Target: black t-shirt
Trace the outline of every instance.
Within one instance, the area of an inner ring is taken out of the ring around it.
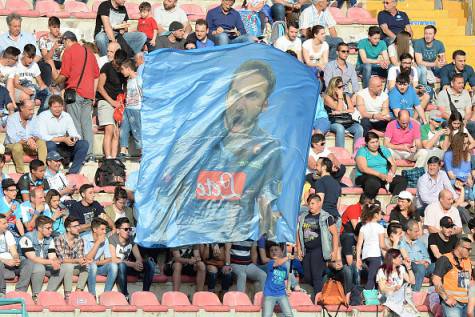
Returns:
[[[111,62],[107,62],[109,63],[104,64],[100,71],[101,75],[103,72],[107,78],[104,87],[107,93],[114,101],[117,97],[117,95],[124,92],[123,88],[126,83],[126,80],[124,76],[114,68]],[[102,96],[98,91],[95,98],[99,100],[105,100]]]
[[[322,193],[325,195],[322,207],[322,209],[329,213],[336,218],[340,217],[337,207],[338,200],[341,195],[341,186],[338,181],[336,181],[331,175],[327,175],[318,179],[315,183],[316,186],[315,191],[317,193]]]
[[[95,200],[90,206],[84,206],[80,201],[76,201],[71,204],[69,211],[69,215],[78,218],[81,225],[86,224],[90,224],[93,218],[97,217],[104,212],[104,208]]]
[[[405,217],[399,210],[395,209],[392,212],[391,210],[390,218],[390,222],[397,222],[401,224],[404,231],[408,230],[407,229],[407,224],[410,219],[417,220],[415,221],[419,221],[421,220],[419,216],[420,215],[414,214],[416,213],[413,214],[408,218]]]
[[[156,46],[154,46],[158,49],[159,48],[169,48],[180,49],[184,49],[185,45],[185,41],[184,39],[178,40],[177,38],[176,42],[171,42],[166,34],[162,36],[159,36],[157,39]]]
[[[94,33],[95,37],[99,32],[103,31],[103,26],[101,16],[108,16],[110,23],[112,27],[122,23],[129,20],[129,18],[125,6],[119,6],[116,10],[112,5],[111,1],[104,1],[99,5],[96,18],[96,23]]]
[[[304,245],[306,249],[322,248],[321,241],[321,231],[319,223],[320,213],[316,215],[309,213],[305,216],[304,224],[302,224],[303,234]],[[333,217],[328,217],[328,227],[336,223]]]
[[[433,233],[429,235],[428,239],[429,253],[431,260],[431,262],[435,262],[437,260],[433,254],[433,253],[430,247],[431,245],[435,245],[438,247],[439,251],[441,254],[445,254],[450,252],[454,250],[458,239],[455,235],[450,236],[449,240],[445,241],[440,237],[439,233]]]
[[[17,183],[18,193],[18,197],[21,201],[21,194],[29,194],[31,189],[35,187],[42,187],[46,194],[49,189],[49,184],[47,180],[43,178],[44,179],[38,179],[35,181],[32,180],[30,173],[24,173],[20,178]]]

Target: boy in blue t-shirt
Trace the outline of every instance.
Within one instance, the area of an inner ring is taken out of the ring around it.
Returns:
[[[282,312],[285,317],[292,317],[293,315],[287,295],[286,285],[286,281],[289,275],[287,269],[286,262],[293,259],[293,256],[289,255],[284,257],[282,247],[274,243],[269,246],[269,252],[271,260],[267,264],[267,276],[263,293],[263,304],[262,317],[272,317],[276,302],[280,305]]]

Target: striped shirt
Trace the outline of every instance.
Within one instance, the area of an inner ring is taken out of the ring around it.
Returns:
[[[243,265],[248,265],[252,263],[251,254],[251,249],[256,246],[256,242],[254,241],[246,240],[248,241],[236,242],[232,243],[232,245],[230,251],[230,257],[231,263]]]

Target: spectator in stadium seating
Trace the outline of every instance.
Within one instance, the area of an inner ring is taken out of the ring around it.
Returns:
[[[47,156],[46,161],[47,166],[44,177],[47,181],[50,189],[57,190],[60,194],[63,200],[70,200],[73,198],[69,197],[77,190],[76,185],[70,185],[64,173],[60,170],[61,168],[63,158],[58,152],[54,151],[50,151]]]
[[[128,29],[130,25],[126,7],[124,6],[125,0],[109,0],[101,3],[98,8],[97,13],[94,34],[95,41],[101,56],[107,55],[107,47],[108,43],[118,41],[117,38],[120,35],[130,47],[134,54],[140,53],[147,39],[145,34],[141,32],[129,32]]]
[[[0,297],[6,295],[6,286],[5,279],[12,279],[18,275],[19,279],[15,284],[15,291],[27,292],[30,282],[32,271],[32,263],[19,255],[16,245],[16,240],[12,233],[8,229],[9,225],[7,221],[7,217],[3,214],[0,214],[0,293]]]
[[[185,41],[185,37],[184,39],[185,34],[184,27],[180,22],[175,21],[170,24],[169,29],[169,33],[165,35],[158,36],[156,42],[155,49],[164,48],[184,49]]]
[[[460,215],[458,210],[454,205],[454,197],[451,191],[444,189],[439,194],[438,201],[433,202],[428,205],[425,210],[424,224],[428,229],[430,233],[438,233],[441,229],[440,224],[440,220],[445,216],[449,216],[453,221],[455,225],[454,229],[454,233],[458,234],[462,233],[462,223]]]
[[[421,289],[424,277],[430,277],[435,267],[435,263],[432,263],[426,245],[421,238],[422,231],[419,221],[412,219],[407,222],[406,230],[400,245],[400,249],[404,259],[409,259],[415,278],[415,282],[412,286],[414,292],[419,292]]]
[[[116,221],[121,218],[127,218],[132,226],[135,223],[134,218],[133,210],[127,204],[127,191],[121,187],[117,186],[114,191],[113,201],[112,205],[110,205],[105,208],[105,213],[111,220]]]
[[[418,67],[419,81],[422,85],[433,84],[435,83],[435,77],[439,77],[440,69],[446,64],[445,53],[445,48],[443,43],[435,38],[437,31],[436,27],[433,25],[428,25],[424,27],[424,37],[413,42],[415,56],[414,57]]]
[[[87,283],[89,292],[96,297],[96,276],[101,275],[107,277],[104,288],[105,292],[112,290],[116,280],[118,272],[118,263],[120,260],[116,258],[112,259],[108,239],[106,235],[106,230],[108,226],[108,222],[100,218],[93,218],[90,224],[91,231],[81,237],[84,241],[84,252],[88,266],[88,274]],[[81,224],[81,219],[77,218],[75,219],[79,219],[79,223]],[[82,226],[80,225],[80,232]]]
[[[314,118],[313,129],[313,133],[319,133],[324,135],[331,130],[330,129],[331,124],[328,117],[328,114],[325,108],[324,101],[323,103],[323,98],[319,97],[317,101],[316,109]]]
[[[41,77],[45,83],[49,87],[52,83],[52,73],[51,66],[44,60],[53,60],[56,69],[61,69],[61,55],[64,48],[60,32],[60,19],[54,16],[48,17],[48,26],[49,32],[45,35],[41,37],[38,42],[39,49],[42,57],[42,60],[37,63],[41,71]]]
[[[316,25],[311,28],[311,32],[309,34],[309,38],[303,42],[302,47],[302,56],[304,63],[311,67],[317,68],[316,69],[317,76],[321,70],[323,70],[328,62],[329,50],[329,46],[325,39],[325,34],[324,27],[320,25]]]
[[[387,93],[383,91],[383,85],[379,76],[370,77],[368,87],[357,92],[356,97],[356,107],[361,116],[360,123],[363,128],[363,135],[366,136],[369,131],[373,129],[383,132],[385,131],[387,125],[391,118],[389,112],[389,98]]]
[[[289,50],[294,51],[297,55],[298,60],[302,62],[303,61],[302,54],[302,42],[298,35],[298,24],[295,22],[289,22],[287,26],[286,34],[278,38],[274,44],[273,43],[274,47],[280,50],[285,52]],[[273,6],[278,5],[277,3]]]
[[[357,93],[360,89],[358,78],[354,65],[347,62],[348,57],[349,53],[349,47],[347,43],[342,42],[337,45],[336,52],[337,58],[334,60],[328,62],[324,69],[324,77],[325,85],[329,87],[330,80],[335,77],[341,77],[343,81],[344,87],[344,93],[352,96]]]
[[[388,68],[390,63],[387,48],[386,42],[381,40],[382,30],[376,26],[370,26],[368,33],[368,38],[362,39],[358,42],[358,51],[357,70],[362,76],[362,84],[363,88],[367,88],[372,75],[377,75],[381,77],[386,77]]]
[[[107,222],[110,228],[114,228],[113,221],[105,214],[104,209],[101,204],[100,204],[95,200],[94,187],[92,184],[84,184],[79,188],[79,192],[81,196],[81,201],[74,201],[69,208],[69,215],[79,219],[80,225],[80,233],[91,231],[91,224],[94,218],[99,218]]]
[[[170,25],[173,21],[177,21],[185,26],[185,34],[189,34],[192,30],[191,25],[188,19],[187,15],[185,11],[179,7],[177,7],[177,0],[164,0],[162,6],[160,6],[154,10],[154,17],[158,24],[158,34],[161,35],[169,30]]]
[[[387,249],[393,248],[396,249],[400,249],[400,245],[404,235],[404,233],[402,225],[398,222],[390,222],[386,230],[385,245]]]
[[[408,16],[405,12],[397,10],[397,0],[386,0],[383,2],[385,10],[378,12],[377,19],[379,26],[383,32],[382,37],[386,42],[386,43],[391,44],[395,40],[398,33],[405,31],[412,35],[413,33]]]
[[[455,191],[445,171],[441,170],[441,159],[435,155],[429,158],[427,165],[427,172],[419,178],[417,182],[416,203],[419,215],[423,216],[425,208],[431,203],[438,200],[439,194],[443,189],[450,191],[454,197],[458,198],[458,204],[463,203],[459,199],[459,195]]]
[[[247,34],[240,15],[236,10],[232,8],[236,0],[221,0],[221,5],[214,8],[208,11],[206,16],[206,20],[208,24],[210,33],[210,37],[216,45],[221,45],[245,42],[254,41],[252,36]]]
[[[471,276],[472,276],[472,269],[469,257],[471,249],[471,242],[468,238],[462,237],[457,241],[457,245],[453,252],[445,254],[438,259],[436,263],[432,279],[436,291],[441,298],[442,311],[444,316],[457,317],[462,317],[467,316],[467,307]]]
[[[125,51],[121,49],[116,51],[113,61],[105,64],[101,69],[97,87],[96,100],[98,100],[98,117],[99,125],[104,127],[104,133],[103,148],[104,154],[107,159],[117,157],[119,144],[119,131],[113,116],[114,110],[119,105],[118,96],[124,93],[124,87],[126,83],[126,80],[120,71],[121,64],[127,59],[127,55]]]
[[[64,222],[66,217],[68,216],[69,212],[64,205],[60,204],[61,195],[58,191],[54,189],[50,189],[45,197],[46,204],[43,214],[53,220],[53,231],[52,235],[55,237],[66,232]]]
[[[149,51],[152,51],[155,46],[155,42],[158,35],[158,25],[156,21],[152,15],[152,8],[150,2],[142,2],[139,6],[140,16],[137,27],[137,31],[141,32],[145,34],[147,38],[145,45],[146,45]]]
[[[298,220],[296,249],[299,260],[303,260],[304,277],[306,282],[313,287],[312,299],[317,294],[322,291],[323,285],[323,276],[327,261],[334,261],[338,258],[339,248],[339,238],[335,220],[331,214],[322,209],[322,199],[320,195],[312,194],[307,198],[308,209],[308,213],[301,213]]]
[[[6,18],[6,22],[8,26],[8,31],[1,34],[0,37],[0,49],[3,50],[11,46],[16,47],[22,54],[24,48],[27,44],[31,44],[35,46],[37,54],[40,52],[37,45],[37,42],[33,34],[28,32],[24,32],[21,30],[22,22],[22,18],[19,14],[15,13],[10,13]],[[36,55],[35,60],[37,62],[41,59],[41,55]]]
[[[107,50],[107,54],[104,56],[99,57],[98,62],[98,66],[100,70],[106,63],[111,62],[113,61],[115,53],[118,50],[122,48],[118,42],[110,42],[108,45]]]
[[[323,201],[322,208],[331,215],[333,216],[338,230],[340,230],[341,226],[341,220],[339,212],[337,207],[339,204],[339,198],[341,195],[341,186],[339,182],[330,174],[333,168],[333,164],[331,160],[325,157],[322,157],[317,160],[316,167],[316,173],[319,177],[315,183],[315,193],[321,197]]]
[[[256,265],[258,256],[257,243],[246,239],[246,241],[238,242],[226,243],[225,248],[225,265],[223,268],[223,273],[233,272],[237,279],[236,291],[246,292],[246,280],[250,280],[259,282],[258,290],[262,290],[264,286],[267,274]]]
[[[414,50],[412,46],[411,39],[411,34],[405,31],[401,31],[401,32],[397,34],[396,39],[393,43],[388,46],[388,55],[392,65],[395,66],[399,66],[401,62],[400,56],[403,54],[409,54],[414,59]]]
[[[2,103],[0,105],[1,113],[0,117],[2,126],[6,126],[7,116],[13,114],[16,108],[15,99],[14,78],[16,70],[15,66],[18,61],[20,53],[20,50],[15,47],[11,46],[5,49],[1,55],[0,60],[0,94]]]
[[[316,172],[317,165],[317,161],[321,158],[329,158],[333,165],[332,169],[330,173],[339,183],[346,172],[346,167],[339,161],[335,154],[332,153],[325,145],[326,143],[324,134],[317,133],[312,136],[311,141],[311,146],[309,150],[307,170],[306,171],[306,175]]]
[[[442,159],[444,155],[444,153],[447,149],[447,145],[443,142],[450,132],[449,128],[442,128],[442,123],[446,121],[442,117],[442,113],[438,110],[431,110],[429,113],[429,123],[421,126],[421,137],[422,147],[428,151],[428,157],[436,156]]]
[[[454,74],[450,82],[450,86],[442,89],[437,96],[436,105],[444,108],[445,118],[449,118],[452,113],[452,109],[456,109],[460,114],[466,123],[467,122],[469,126],[473,124],[471,123],[472,111],[472,98],[467,90],[464,89],[465,85],[463,74],[459,73]]]
[[[75,102],[67,104],[68,113],[71,115],[76,129],[80,135],[82,140],[87,141],[89,146],[88,151],[88,158],[92,155],[93,138],[92,123],[92,104],[95,97],[96,80],[99,76],[99,70],[96,58],[91,50],[81,46],[77,41],[75,34],[67,30],[63,35],[63,40],[65,48],[63,55],[61,70],[59,74],[53,70],[53,77],[58,84],[66,81],[66,89],[72,88],[76,90],[75,98]],[[81,76],[83,67],[85,64],[83,76]],[[80,77],[81,81],[78,87]]]
[[[228,291],[232,284],[232,271],[224,269],[225,265],[225,244],[221,243],[219,244],[206,244],[202,245],[201,257],[206,265],[207,271],[207,279],[208,291],[214,293],[219,273],[221,273],[221,290],[220,295]]]
[[[196,276],[196,291],[203,291],[206,275],[206,268],[205,264],[201,258],[199,247],[199,245],[190,245],[171,249],[172,260],[166,270],[170,273],[172,272],[173,291],[179,291],[181,286],[181,275]]]
[[[37,155],[40,160],[45,161],[47,152],[46,144],[44,140],[40,139],[40,135],[38,129],[37,124],[33,118],[34,106],[32,101],[27,100],[19,105],[19,111],[8,117],[6,129],[6,140],[5,138],[6,149],[10,150],[12,154],[12,158],[15,165],[16,173],[25,173],[24,160],[23,158],[25,153],[32,155]]]
[[[17,195],[18,190],[15,183],[13,179],[8,178],[2,180],[2,190],[3,196],[0,200],[0,213],[6,217],[8,225],[8,229],[14,236],[17,241],[19,240],[20,236],[24,236],[25,230],[21,221],[20,206],[19,202],[15,200]]]
[[[472,248],[475,246],[475,218],[471,218],[467,225],[470,231],[470,234],[466,236],[472,241]],[[472,268],[475,264],[475,253],[473,249],[472,250],[472,252],[470,253],[470,257],[472,264]]]
[[[343,87],[344,88],[342,77],[334,77],[330,82],[325,93],[324,99],[324,103],[328,113],[331,124],[330,130],[336,134],[335,139],[335,145],[338,147],[344,147],[344,141],[346,132],[349,132],[353,137],[353,149],[359,138],[363,138],[363,128],[359,123],[355,122],[346,128],[341,124],[336,122],[332,122],[332,115],[347,114],[353,115],[356,110],[350,97],[344,93]]]
[[[20,213],[22,221],[26,231],[30,231],[34,230],[35,226],[35,221],[45,210],[46,205],[45,200],[45,194],[43,188],[39,187],[33,187],[30,191],[30,200],[23,202],[20,206]]]
[[[382,251],[386,249],[384,241],[385,229],[379,222],[382,217],[381,207],[377,205],[368,205],[363,208],[361,219],[363,225],[360,230],[358,236],[356,248],[356,263],[358,270],[362,269],[363,262],[367,265],[368,275],[365,289],[375,289],[375,280],[378,269],[381,264]]]
[[[30,172],[22,175],[19,179],[17,183],[18,190],[20,191],[21,197],[23,201],[30,201],[30,191],[34,188],[42,188],[46,193],[49,189],[49,185],[47,181],[44,176],[45,174],[45,165],[43,161],[35,159],[30,162],[29,166]]]
[[[76,129],[70,114],[64,111],[64,102],[61,96],[55,95],[48,100],[49,109],[40,114],[37,119],[41,138],[46,141],[48,152],[60,152],[68,158],[66,162],[72,161],[72,164],[68,171],[68,174],[78,174],[86,158],[88,147],[87,141],[79,139],[81,138]]]
[[[365,138],[366,146],[359,149],[355,157],[356,163],[356,176],[355,183],[363,188],[364,193],[369,197],[374,199],[378,193],[379,189],[384,187],[389,183],[389,190],[393,195],[397,195],[407,187],[407,180],[403,177],[396,174],[396,164],[389,149],[383,146],[380,146],[379,137],[375,132],[368,132]]]
[[[411,220],[415,220],[419,223],[421,220],[420,216],[417,214],[414,202],[413,203],[414,197],[410,192],[406,191],[401,191],[398,195],[397,204],[392,210],[390,214],[390,222],[396,222],[401,224],[404,231],[406,231],[408,226],[408,222]],[[421,226],[420,226],[422,231],[422,224]]]
[[[0,154],[0,181],[4,179],[10,178],[4,173],[3,167],[4,168],[6,161],[5,155],[4,154]],[[0,191],[0,197],[2,194],[0,189]],[[0,148],[1,150],[1,146]]]
[[[453,138],[457,133],[461,132],[466,133],[469,139],[470,143],[470,147],[473,148],[475,144],[475,141],[465,126],[465,123],[462,116],[459,111],[456,112],[451,114],[448,121],[448,125],[447,126],[450,132],[447,138],[444,139],[444,146],[449,147],[452,142]]]
[[[112,263],[118,263],[118,268],[117,283],[120,290],[128,299],[129,294],[127,287],[127,274],[136,275],[140,272],[144,271],[143,290],[148,292],[152,283],[155,267],[155,263],[149,259],[146,261],[143,260],[138,247],[133,241],[133,234],[131,224],[128,218],[122,217],[115,221],[115,225],[116,231],[108,238],[109,242],[110,253],[112,258]]]
[[[198,19],[195,23],[195,32],[189,34],[186,40],[187,43],[191,43],[195,45],[195,48],[199,48],[214,47],[215,45],[214,43],[208,36],[209,31],[208,24],[205,19]]]
[[[446,88],[450,86],[450,83],[453,78],[455,74],[462,74],[464,79],[464,86],[468,83],[473,91],[475,88],[475,73],[472,66],[466,64],[466,52],[462,50],[455,50],[452,55],[453,62],[445,65],[441,68],[440,73],[440,82],[441,90]]]
[[[387,126],[384,137],[384,146],[390,150],[392,156],[395,160],[402,159],[413,161],[415,161],[415,167],[423,167],[426,165],[428,157],[428,151],[422,148],[420,126],[418,122],[410,118],[409,111],[405,110],[398,111],[398,119],[390,122]]]
[[[455,248],[458,238],[454,231],[455,225],[451,217],[447,216],[443,216],[439,222],[440,228],[439,232],[430,233],[428,239],[429,252],[432,262],[434,263],[444,254],[452,252]]]
[[[60,279],[57,279],[55,284],[52,283],[48,284],[48,291],[57,291],[62,282],[64,289],[64,296],[67,301],[72,290],[73,276],[78,274],[78,279],[76,287],[76,291],[84,291],[86,284],[88,275],[87,266],[92,261],[86,259],[84,241],[79,235],[79,229],[80,225],[78,219],[73,217],[67,217],[64,222],[66,232],[54,238],[57,258],[61,261],[60,272]]]
[[[20,247],[22,251],[22,255],[29,261],[32,267],[31,282],[32,296],[35,301],[40,290],[41,291],[45,275],[49,277],[48,285],[56,285],[60,279],[60,270],[61,262],[57,256],[54,241],[52,235],[52,220],[45,216],[39,216],[35,221],[35,230],[26,233],[20,240]]]

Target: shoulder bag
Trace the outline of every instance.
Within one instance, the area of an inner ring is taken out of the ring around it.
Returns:
[[[64,100],[65,104],[70,104],[75,103],[76,99],[76,92],[82,80],[85,68],[87,61],[88,54],[87,53],[87,48],[84,47],[85,53],[85,58],[80,77],[77,86],[76,84],[76,88],[69,88],[65,89],[64,94]]]

